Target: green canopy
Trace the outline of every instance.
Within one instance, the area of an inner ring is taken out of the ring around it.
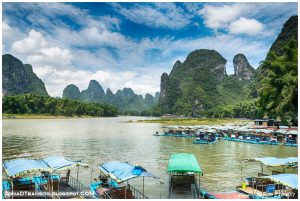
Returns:
[[[193,154],[183,153],[178,153],[176,154],[172,154],[169,159],[168,167],[167,172],[170,173],[184,173],[191,172],[202,173],[202,171],[199,164],[198,163],[196,158]]]

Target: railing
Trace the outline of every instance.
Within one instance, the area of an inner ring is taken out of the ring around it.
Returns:
[[[200,197],[200,190],[197,184],[198,183],[195,183],[191,185],[192,193],[194,199],[199,199]]]
[[[144,194],[129,184],[128,184],[126,188],[130,190],[131,191],[133,196],[134,196],[134,199],[148,199]]]
[[[107,191],[106,193],[103,189],[102,192],[103,194],[98,196],[102,199],[112,199],[107,193]],[[100,187],[99,187],[100,189],[102,188]]]
[[[76,179],[70,175],[69,174],[69,179],[68,184],[73,188],[76,190],[81,191],[84,189],[84,185],[81,183]]]

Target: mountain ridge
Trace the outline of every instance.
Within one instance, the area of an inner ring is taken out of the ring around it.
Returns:
[[[172,113],[183,114],[191,116],[195,116],[199,112],[204,111],[218,105],[226,104],[236,100],[241,100],[249,97],[247,86],[255,78],[255,70],[249,63],[244,55],[240,54],[236,55],[236,60],[234,60],[235,67],[235,75],[228,75],[226,71],[226,65],[227,61],[221,54],[214,50],[204,49],[197,49],[188,54],[184,62],[176,61],[170,73],[171,74],[163,73],[161,77],[161,83],[160,87],[161,91],[159,102],[162,113]]]
[[[24,64],[18,59],[12,55],[10,54],[6,54],[2,55],[2,93],[4,96],[7,95],[13,95],[31,93],[39,95],[43,95],[48,96],[48,94],[45,85],[41,79],[33,72],[32,66],[28,64]]]
[[[145,98],[141,95],[136,94],[131,88],[124,88],[121,90],[119,90],[114,94],[108,87],[105,93],[99,82],[95,80],[90,80],[89,84],[87,89],[80,91],[73,87],[79,88],[75,85],[71,84],[65,87],[62,97],[71,99],[78,100],[85,102],[104,103],[110,104],[118,107],[122,112],[129,111],[137,111],[135,112],[145,111],[151,109],[158,101],[158,95],[154,96],[149,93],[145,94]]]

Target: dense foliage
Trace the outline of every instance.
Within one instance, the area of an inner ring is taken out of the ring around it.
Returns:
[[[283,55],[278,56],[272,51],[268,53],[268,58],[262,65],[262,69],[263,73],[261,79],[258,92],[259,92],[259,104],[263,112],[270,117],[276,118],[278,117],[284,122],[290,122],[295,125],[297,124],[298,112],[298,49],[295,40],[292,40],[285,46]]]
[[[236,102],[232,104],[227,105],[219,106],[204,113],[209,117],[220,118],[246,118],[250,119],[261,118],[263,117],[263,114],[261,110],[258,106],[257,99],[252,99],[248,100],[245,100]]]
[[[83,103],[78,101],[67,99],[55,98],[47,96],[36,95],[32,94],[23,94],[25,95],[8,96],[4,96],[2,101],[2,105],[3,113],[12,114],[42,114],[64,116],[91,116],[95,117],[106,116],[116,116],[117,112],[117,108],[113,106],[107,104],[93,103]]]
[[[161,78],[161,93],[162,95],[159,103],[163,114],[167,113],[197,117],[199,116],[203,116],[203,111],[210,110],[219,106],[230,104],[235,102],[252,98],[252,91],[249,87],[253,81],[254,74],[254,69],[250,66],[245,56],[243,54],[242,61],[247,64],[239,68],[245,68],[244,71],[250,74],[251,79],[245,79],[241,78],[241,75],[227,75],[225,69],[226,60],[217,52],[213,50],[208,50],[203,49],[199,50],[195,50],[188,55],[186,60],[182,63],[178,60],[174,65],[170,75],[164,73]]]

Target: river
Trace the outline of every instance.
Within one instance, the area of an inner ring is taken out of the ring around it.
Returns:
[[[82,118],[60,119],[16,119],[10,120],[4,119],[2,127],[3,135],[2,141],[3,145],[3,161],[17,158],[38,157],[43,157],[53,155],[61,155],[66,156],[72,159],[81,159],[96,170],[98,164],[113,160],[127,161],[133,164],[141,165],[150,172],[160,177],[164,184],[161,184],[156,180],[149,178],[145,178],[145,194],[150,198],[167,198],[168,190],[168,178],[166,171],[169,156],[171,153],[184,152],[195,154],[200,164],[204,174],[201,178],[201,187],[208,191],[217,192],[233,191],[236,185],[241,185],[241,159],[259,157],[289,157],[298,156],[297,148],[292,147],[265,145],[258,145],[241,143],[219,140],[216,144],[210,145],[191,144],[193,139],[169,137],[157,137],[152,135],[157,131],[162,131],[162,124],[156,123],[125,123],[126,121],[131,120],[145,119],[145,117],[118,117],[114,118]],[[260,170],[260,165],[248,162],[244,164],[242,170],[244,178],[256,175]],[[90,181],[90,171],[81,168],[79,179],[87,186]],[[129,182],[140,190],[142,189],[142,178],[134,179]],[[97,175],[96,171],[93,171],[93,178]]]

